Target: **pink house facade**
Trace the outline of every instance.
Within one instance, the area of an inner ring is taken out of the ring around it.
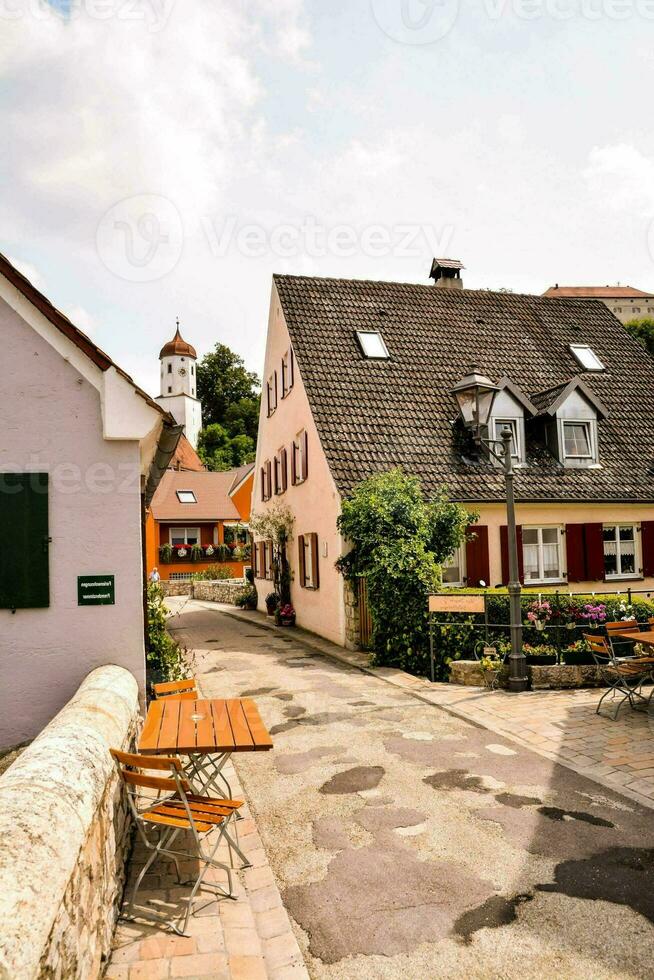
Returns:
[[[349,548],[336,529],[342,501],[363,478],[398,465],[419,478],[428,497],[443,492],[479,515],[474,534],[443,569],[443,583],[452,587],[502,586],[508,582],[506,510],[502,472],[477,450],[458,421],[452,390],[474,361],[499,389],[490,421],[491,437],[509,426],[513,435],[521,584],[527,589],[590,593],[654,590],[654,363],[605,306],[591,301],[519,295],[403,283],[274,276],[272,287],[252,510],[261,511],[282,500],[294,515],[294,538],[288,553],[292,575],[292,599],[299,625],[344,646],[356,642],[355,603],[333,563]],[[261,610],[272,586],[269,543],[256,540],[253,560]]]
[[[0,689],[3,693],[0,717],[0,747],[14,746],[35,736],[73,694],[86,675],[98,665],[117,664],[131,670],[143,691],[145,677],[142,509],[151,496],[179,438],[179,429],[164,411],[0,255],[0,334],[2,338],[4,379],[0,397],[2,438],[0,446],[0,523],[3,553],[0,568]]]

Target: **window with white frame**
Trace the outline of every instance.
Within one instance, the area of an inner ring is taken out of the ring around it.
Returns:
[[[356,335],[363,354],[368,359],[389,359],[389,354],[382,336],[379,331],[356,331]]]
[[[593,372],[605,370],[605,366],[589,345],[585,344],[570,344],[569,349],[581,367],[586,371]]]
[[[200,529],[197,527],[176,527],[169,530],[169,540],[171,545],[191,545],[200,543]]]
[[[606,578],[635,577],[638,573],[637,548],[637,527],[632,524],[603,525],[603,542],[605,574]]]
[[[523,460],[520,428],[517,419],[494,419],[494,425],[495,433],[494,437],[498,442],[502,442],[502,433],[505,429],[509,429],[511,433],[511,441],[510,445],[511,451],[511,457],[519,461]]]
[[[465,549],[464,545],[460,545],[453,554],[442,566],[442,584],[449,586],[463,586],[465,581]]]
[[[593,438],[593,427],[591,421],[566,421],[562,422],[564,455],[565,459],[594,459]]]
[[[179,502],[183,504],[193,504],[197,503],[197,500],[195,494],[192,490],[177,490],[176,493]]]
[[[529,582],[536,583],[544,583],[558,581],[563,578],[563,570],[561,562],[561,529],[557,526],[546,526],[542,527],[522,527],[522,538],[524,574],[525,584]]]

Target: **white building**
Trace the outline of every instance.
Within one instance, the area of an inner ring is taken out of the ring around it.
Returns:
[[[202,426],[201,402],[196,398],[197,386],[196,366],[197,356],[195,349],[182,338],[179,329],[179,321],[177,321],[177,328],[173,339],[164,345],[159,354],[161,364],[160,375],[160,394],[156,399],[159,404],[174,417],[177,422],[184,426],[184,434],[193,447],[197,448],[199,434]]]

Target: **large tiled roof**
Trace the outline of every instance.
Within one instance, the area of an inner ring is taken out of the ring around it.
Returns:
[[[548,289],[543,295],[547,297],[566,298],[595,298],[599,299],[618,298],[654,298],[654,294],[645,292],[630,286],[560,286],[556,285]]]
[[[235,475],[235,470],[220,472],[199,472],[167,470],[152,500],[151,509],[155,520],[181,522],[190,527],[198,521],[239,520],[239,513],[229,494]],[[192,490],[196,498],[197,503],[180,503],[176,491]]]
[[[275,282],[324,451],[340,492],[345,494],[366,475],[398,465],[419,476],[429,494],[446,486],[454,500],[503,500],[503,475],[484,461],[465,461],[454,421],[458,412],[449,390],[473,361],[495,381],[507,375],[529,398],[566,384],[581,371],[569,348],[570,343],[588,343],[608,369],[604,373],[582,373],[583,381],[605,406],[609,416],[599,421],[601,469],[565,469],[538,444],[528,452],[529,467],[516,473],[516,493],[521,500],[654,500],[654,362],[602,303],[470,290],[445,290],[429,285],[275,276]],[[391,359],[366,361],[355,339],[354,330],[381,330]]]

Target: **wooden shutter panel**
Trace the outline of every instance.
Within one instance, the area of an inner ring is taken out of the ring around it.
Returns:
[[[277,456],[275,456],[273,467],[274,481],[274,492],[277,496],[281,491],[281,486],[279,465],[279,460]]]
[[[489,586],[490,582],[489,548],[488,539],[488,527],[475,525],[467,529],[467,533],[475,537],[466,541],[465,545],[466,559],[466,584],[470,587],[478,588],[482,580]]]
[[[308,475],[308,438],[307,433],[305,430],[302,435],[303,444],[302,449],[302,480],[306,480]]]
[[[508,543],[508,527],[503,524],[500,528],[501,564],[502,572],[502,584],[507,585],[510,579],[509,570]],[[518,560],[519,582],[524,583],[524,562],[522,536],[522,526],[517,524],[517,540]]]
[[[312,580],[311,584],[315,589],[319,589],[319,547],[318,536],[316,533],[312,533],[310,539],[312,570]]]
[[[297,485],[297,469],[296,446],[295,441],[293,441],[291,448],[291,481],[292,485]]]
[[[261,498],[262,502],[266,500],[265,489],[265,469],[263,465],[260,470],[261,494]]]
[[[306,588],[306,574],[305,551],[304,535],[299,535],[298,540],[299,574],[300,585],[302,588]]]
[[[281,482],[281,492],[284,493],[287,489],[288,476],[287,469],[287,451],[284,447],[280,453]]]
[[[27,608],[44,608],[49,606],[49,564],[48,473],[2,473],[0,477],[0,539],[3,553],[0,562],[0,608],[12,609]]]
[[[601,523],[589,523],[584,525],[585,553],[586,574],[589,581],[599,581],[604,579],[605,568],[604,563],[603,526]]]
[[[654,521],[643,521],[641,525],[641,539],[643,574],[645,576],[654,576]]]
[[[569,582],[578,582],[585,581],[587,576],[586,565],[586,553],[584,539],[584,524],[566,524],[565,529],[565,535],[567,566],[567,578]]]
[[[254,543],[251,547],[251,555],[252,571],[255,578],[259,576],[257,575],[258,565],[258,544]]]
[[[265,465],[266,473],[266,499],[270,499],[272,495],[272,471],[271,462],[267,461]]]

